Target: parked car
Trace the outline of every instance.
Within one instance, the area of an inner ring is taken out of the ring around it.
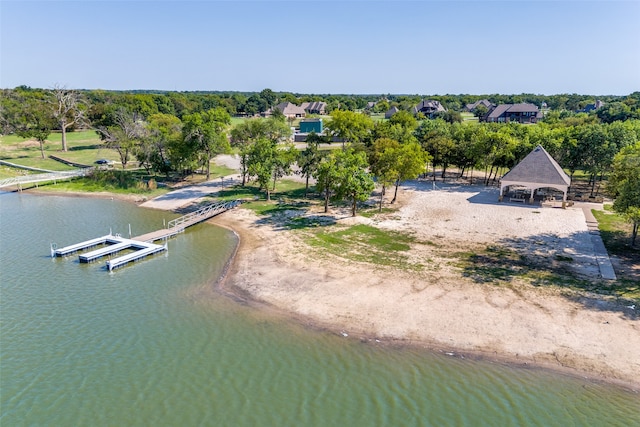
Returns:
[[[114,164],[114,162],[110,160],[104,159],[100,159],[96,161],[93,163],[100,165],[110,165]]]

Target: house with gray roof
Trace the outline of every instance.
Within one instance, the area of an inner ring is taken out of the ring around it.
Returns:
[[[578,111],[579,112],[583,112],[588,113],[592,111],[594,111],[604,106],[604,102],[600,100],[596,100],[595,103],[591,103],[586,105],[583,109]]]
[[[434,117],[436,113],[443,112],[447,111],[442,105],[439,101],[429,100],[425,100],[423,99],[417,106],[413,107],[412,111],[414,115],[420,113],[424,114],[425,117],[432,118]]]
[[[495,107],[495,104],[491,103],[489,100],[485,99],[481,100],[479,100],[473,103],[467,104],[465,106],[463,110],[467,112],[474,112],[476,108],[480,105],[482,105],[488,109],[486,110],[489,110],[494,107]]]
[[[536,105],[525,103],[519,103],[517,104],[500,104],[489,110],[489,111],[485,116],[481,118],[481,121],[490,122],[507,123],[511,122],[526,123],[536,123],[544,117]]]
[[[548,152],[539,144],[532,152],[528,154],[525,158],[502,177],[500,181],[500,202],[506,194],[515,187],[522,189],[529,194],[529,203],[533,203],[535,192],[541,189],[546,188],[557,190],[563,193],[563,202],[566,202],[567,192],[571,182],[570,178]],[[510,201],[525,201],[524,194],[522,198],[515,197]]]
[[[300,107],[308,114],[325,115],[327,106],[326,102],[318,101],[313,102],[306,102],[302,103]]]
[[[386,112],[385,113],[385,119],[389,119],[390,118],[396,113],[399,111],[400,111],[398,107],[394,106],[393,106]]]

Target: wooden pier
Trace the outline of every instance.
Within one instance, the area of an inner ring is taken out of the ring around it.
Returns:
[[[133,252],[106,261],[107,270],[111,271],[115,268],[167,249],[166,239],[182,232],[188,227],[196,224],[238,206],[242,202],[239,200],[214,203],[169,222],[168,227],[129,239],[124,238],[117,234],[111,234],[64,247],[58,249],[55,244],[51,244],[51,257],[62,257],[94,247],[104,245],[100,248],[80,255],[78,257],[80,263],[88,263],[109,255],[115,254],[121,251],[135,249]],[[159,245],[152,242],[164,240],[165,245]]]

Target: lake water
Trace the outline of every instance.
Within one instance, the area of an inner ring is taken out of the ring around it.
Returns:
[[[308,329],[287,319],[245,306],[209,290],[238,243],[232,232],[206,224],[198,225],[168,242],[168,251],[108,273],[103,262],[79,264],[76,257],[50,259],[49,243],[56,242],[59,247],[113,232],[128,236],[129,223],[135,236],[158,228],[176,215],[144,209],[119,201],[0,193],[0,390],[2,426],[348,426],[506,426],[640,426],[640,396],[618,388],[535,369],[523,369],[481,361],[470,361],[415,349],[380,346]]]

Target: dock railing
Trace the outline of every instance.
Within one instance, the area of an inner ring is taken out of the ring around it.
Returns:
[[[234,208],[243,202],[240,200],[233,200],[231,201],[225,201],[213,203],[195,211],[170,221],[166,224],[168,229],[175,228],[185,228],[196,223],[203,221],[218,214]]]
[[[60,180],[76,178],[85,176],[91,172],[94,168],[87,168],[71,171],[54,172],[48,173],[27,175],[8,178],[0,180],[0,188],[10,186],[26,184]]]

